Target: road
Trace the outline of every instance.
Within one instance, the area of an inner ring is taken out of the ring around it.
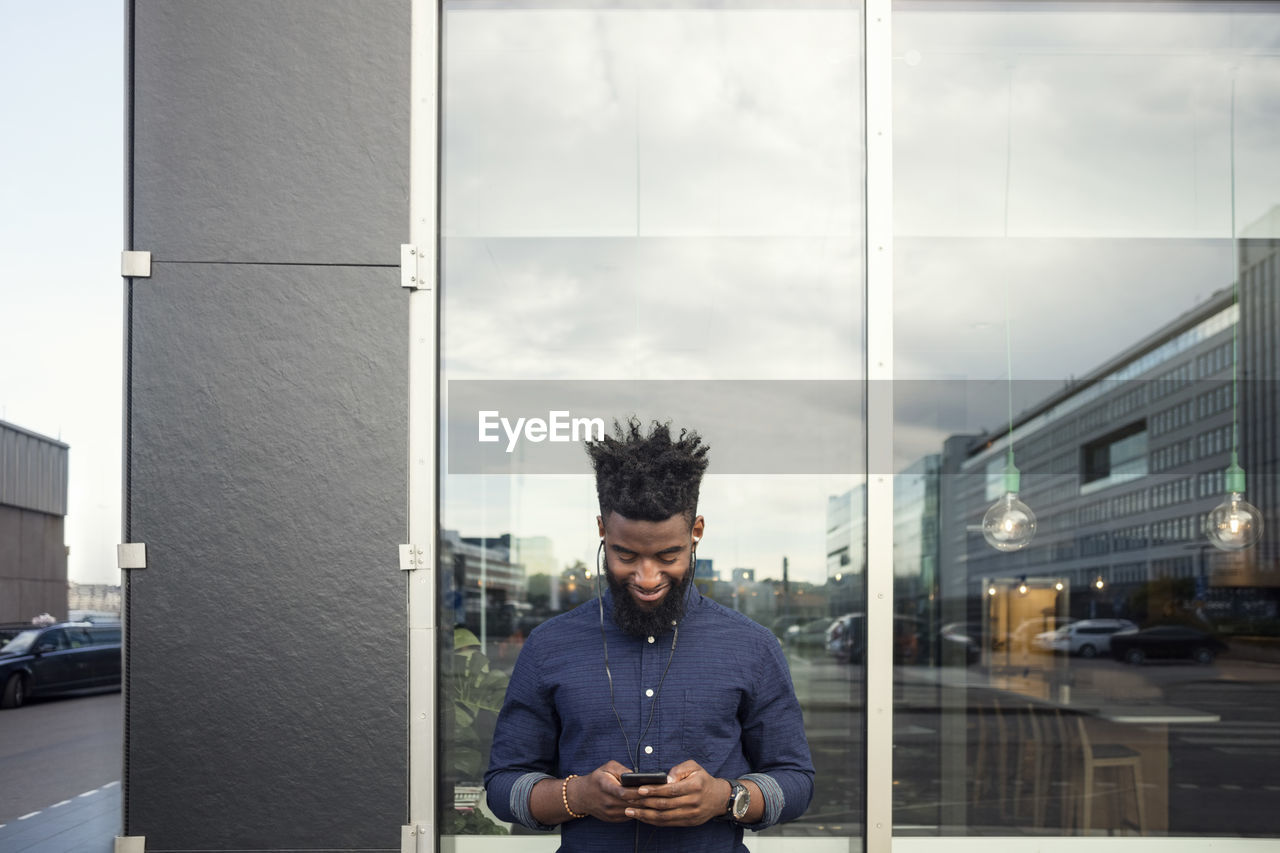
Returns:
[[[1218,715],[1220,722],[1169,726],[1169,835],[1275,835],[1275,812],[1280,803],[1280,779],[1274,769],[1280,760],[1280,666],[1222,659],[1213,665],[1157,664],[1135,667],[1106,660],[1070,661],[1079,683],[1112,684],[1128,696]],[[108,853],[118,828],[121,756],[121,702],[119,693],[41,702],[0,713],[0,849],[6,853]],[[791,662],[818,773],[813,806],[801,821],[778,828],[780,835],[860,835],[863,797],[862,668],[819,657]],[[917,834],[907,827],[936,831],[942,793],[938,763],[941,732],[936,699],[931,702],[900,702],[895,719],[895,821],[906,834]],[[968,830],[972,834],[1018,832],[1016,822],[986,825],[975,812]],[[897,668],[897,692],[906,696],[924,668]],[[68,841],[71,826],[92,827],[91,841]],[[974,682],[986,678],[976,666],[962,675]]]
[[[1275,815],[1280,803],[1280,714],[1280,665],[1224,659],[1208,666],[1185,663],[1155,663],[1137,667],[1105,659],[1068,661],[1077,684],[1113,694],[1118,702],[1158,703],[1219,716],[1218,722],[1168,726],[1169,787],[1159,795],[1168,797],[1169,823],[1163,834],[1191,836],[1276,836]],[[813,806],[800,822],[783,828],[785,834],[820,834],[837,826],[853,836],[861,832],[863,775],[862,667],[814,657],[792,660],[792,672],[806,717],[806,726],[818,773]],[[895,825],[905,834],[937,834],[945,796],[939,757],[943,747],[941,692],[927,684],[936,671],[923,667],[895,667],[894,772]],[[1012,803],[1000,803],[985,787],[981,801],[968,807],[967,834],[1044,833],[1030,827],[1030,809],[1013,818]],[[975,687],[984,687],[989,676],[981,667],[973,667],[951,674]],[[1013,722],[1009,720],[1007,761],[1015,760]],[[948,790],[973,791],[972,775]],[[966,735],[973,738],[973,714]]]
[[[1222,661],[1211,667],[1151,665],[1142,668],[1164,683],[1161,691],[1171,704],[1218,713],[1220,722],[1204,726],[1170,725],[1170,833],[1193,835],[1207,834],[1276,835],[1276,810],[1280,805],[1280,778],[1275,769],[1280,760],[1280,666]]]
[[[111,839],[119,830],[119,784],[122,761],[122,720],[121,693],[114,693],[37,701],[20,708],[0,711],[0,849],[8,853],[53,853],[64,850],[111,850]],[[84,837],[92,827],[92,844]]]

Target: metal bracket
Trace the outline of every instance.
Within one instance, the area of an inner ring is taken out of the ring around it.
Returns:
[[[421,824],[402,825],[400,853],[427,853],[432,840],[426,826]]]
[[[412,290],[430,289],[430,280],[420,270],[420,262],[423,255],[414,244],[401,244],[400,253],[401,287]]]
[[[145,836],[116,836],[114,839],[114,853],[145,853]]]
[[[122,570],[133,569],[147,569],[146,543],[125,543],[117,545],[117,567]]]
[[[136,278],[151,278],[151,253],[147,251],[123,251],[121,257],[121,277]]]
[[[405,571],[410,571],[422,569],[429,569],[431,565],[431,559],[430,546],[424,546],[409,544],[400,544],[400,570]]]

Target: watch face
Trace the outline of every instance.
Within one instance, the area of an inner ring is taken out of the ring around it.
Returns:
[[[745,817],[750,805],[750,796],[749,792],[745,787],[738,783],[734,783],[734,790],[732,810],[732,815],[735,820],[740,820]]]

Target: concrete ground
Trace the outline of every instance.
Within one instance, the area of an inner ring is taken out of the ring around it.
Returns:
[[[118,781],[84,792],[72,798],[23,815],[0,826],[0,851],[7,853],[113,853],[115,836],[120,833],[121,791]]]

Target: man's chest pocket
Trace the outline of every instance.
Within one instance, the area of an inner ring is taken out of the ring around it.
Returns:
[[[683,705],[682,746],[688,758],[692,758],[713,774],[732,757],[741,753],[741,731],[737,715],[740,695],[735,691],[728,692],[692,689],[685,692]]]

